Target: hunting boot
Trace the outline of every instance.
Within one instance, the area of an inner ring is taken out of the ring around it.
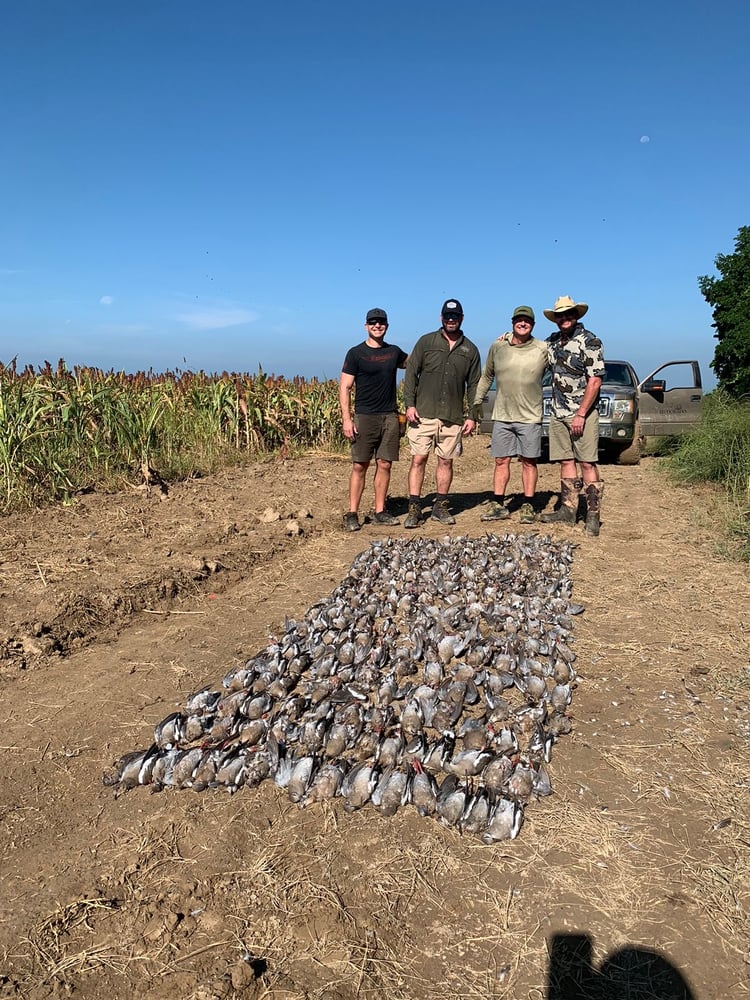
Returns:
[[[600,516],[601,502],[604,490],[604,485],[600,480],[599,482],[591,483],[586,486],[585,491],[587,506],[587,512],[585,526],[585,534],[593,536],[598,536],[600,532]]]
[[[563,478],[561,482],[560,507],[554,512],[543,514],[540,519],[544,523],[564,523],[575,524],[577,515],[579,490],[582,485],[580,479],[570,478]]]

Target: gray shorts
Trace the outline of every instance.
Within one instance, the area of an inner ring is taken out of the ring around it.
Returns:
[[[596,464],[598,460],[599,416],[597,410],[592,410],[585,419],[583,436],[576,438],[569,433],[573,417],[563,419],[550,417],[549,434],[549,457],[551,461],[578,460],[576,461]]]
[[[354,423],[357,429],[357,434],[351,446],[351,460],[357,463],[368,463],[374,458],[390,462],[398,461],[400,444],[399,424],[397,412],[382,414],[354,414]]]
[[[541,436],[542,428],[541,424],[530,424],[514,422],[494,421],[491,442],[491,454],[493,458],[504,458],[518,456],[529,459],[538,459],[541,453]]]

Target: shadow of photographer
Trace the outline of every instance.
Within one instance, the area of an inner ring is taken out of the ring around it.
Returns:
[[[606,958],[597,970],[592,963],[592,940],[587,934],[556,934],[551,939],[549,952],[550,956],[546,1000],[696,1000],[684,976],[666,959],[650,949],[631,946],[620,948]]]

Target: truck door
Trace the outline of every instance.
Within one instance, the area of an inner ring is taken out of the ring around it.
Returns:
[[[640,432],[642,436],[654,436],[682,434],[696,427],[701,418],[702,400],[702,383],[699,362],[693,361],[673,361],[661,365],[639,384]]]

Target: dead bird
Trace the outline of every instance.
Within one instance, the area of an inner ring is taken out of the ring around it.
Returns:
[[[353,811],[362,807],[369,801],[378,782],[381,773],[376,764],[363,762],[356,765],[345,777],[342,786],[342,795],[344,799],[344,807],[346,811]]]
[[[456,754],[443,766],[448,773],[461,777],[478,776],[494,755],[492,751],[485,748],[480,749],[464,750]]]
[[[244,747],[238,746],[233,746],[217,761],[216,776],[214,780],[215,785],[226,787],[231,794],[244,784],[247,768],[246,752]]]
[[[347,771],[348,766],[344,760],[329,761],[321,765],[314,775],[310,786],[300,804],[305,807],[314,802],[319,802],[332,799],[341,793],[343,781]]]
[[[536,769],[533,787],[533,796],[536,798],[545,797],[552,794],[552,786],[550,777],[546,769],[542,766]]]
[[[106,772],[103,778],[103,783],[110,786],[120,785],[122,790],[129,790],[140,784],[146,784],[150,782],[156,760],[161,750],[155,742],[149,748],[128,753],[121,757],[113,770]]]
[[[491,809],[490,799],[484,788],[480,788],[469,797],[463,812],[457,824],[458,828],[462,833],[479,834],[486,829]]]
[[[407,781],[407,773],[394,765],[383,772],[371,796],[371,801],[374,807],[382,814],[388,816],[394,815],[398,808],[404,804],[408,796]]]
[[[457,737],[462,740],[462,746],[464,750],[482,749],[488,745],[488,734],[486,725],[482,719],[466,718],[457,731]]]
[[[263,718],[252,720],[240,721],[237,727],[237,735],[240,741],[251,747],[265,741],[268,735],[269,729],[269,725],[267,719]]]
[[[207,687],[196,692],[189,697],[186,702],[184,711],[185,715],[206,714],[213,713],[217,704],[222,696],[220,692]]]
[[[352,749],[352,759],[357,761],[373,759],[379,748],[381,741],[381,734],[368,728],[364,728],[362,732],[357,739]]]
[[[436,811],[440,822],[448,826],[456,826],[466,808],[467,794],[466,786],[460,783],[455,774],[449,774],[445,779],[440,787],[437,798]]]
[[[503,754],[497,754],[487,764],[482,773],[482,781],[484,786],[496,797],[501,794],[514,769],[514,765],[509,757]]]
[[[161,751],[155,761],[151,777],[151,788],[154,793],[160,792],[166,788],[174,786],[173,773],[174,765],[183,752],[180,748],[172,748]]]
[[[295,761],[287,786],[287,792],[291,802],[300,803],[304,799],[312,783],[318,763],[315,754],[308,754]]]
[[[535,781],[536,777],[534,769],[529,762],[521,759],[516,764],[511,775],[508,780],[506,787],[508,795],[525,804],[530,798],[534,789]]]
[[[511,727],[503,727],[493,731],[489,741],[489,745],[496,753],[501,754],[513,753],[518,751],[519,745],[515,730]]]
[[[419,761],[414,760],[409,764],[408,777],[408,785],[406,791],[407,801],[415,807],[421,816],[433,816],[437,806],[437,798],[439,790],[436,780],[430,772],[424,770]]]
[[[453,730],[446,730],[438,740],[428,746],[427,752],[423,755],[422,762],[423,767],[426,771],[437,774],[441,771],[446,770],[446,766],[452,757],[455,748],[456,738]]]
[[[486,826],[481,836],[482,841],[486,844],[490,844],[504,840],[515,839],[520,831],[523,821],[523,809],[518,802],[504,798],[500,798],[494,804],[490,812]]]
[[[161,721],[155,726],[154,733],[154,741],[158,747],[165,748],[170,748],[178,745],[183,737],[186,718],[181,712],[174,712]]]
[[[394,734],[387,736],[382,736],[378,743],[373,760],[382,768],[398,763],[402,758],[405,748],[405,742],[403,734],[399,728]]]
[[[572,700],[572,693],[570,683],[558,683],[552,689],[549,696],[549,700],[553,710],[560,712],[564,712]]]
[[[423,761],[428,751],[428,742],[424,733],[420,732],[406,743],[402,750],[401,759],[407,763],[413,760]]]
[[[407,739],[422,732],[424,725],[424,717],[421,704],[416,698],[411,698],[403,707],[401,715],[401,728]]]
[[[215,785],[216,781],[217,766],[221,753],[217,748],[212,748],[205,751],[201,760],[194,770],[190,786],[193,791],[199,792]]]
[[[323,747],[324,755],[328,758],[337,758],[341,756],[347,747],[348,743],[348,735],[346,726],[342,723],[333,723],[326,732]]]
[[[181,752],[173,765],[172,776],[172,784],[177,788],[185,788],[190,787],[193,779],[194,772],[202,762],[206,752],[204,748],[199,747],[188,750],[185,750]]]

